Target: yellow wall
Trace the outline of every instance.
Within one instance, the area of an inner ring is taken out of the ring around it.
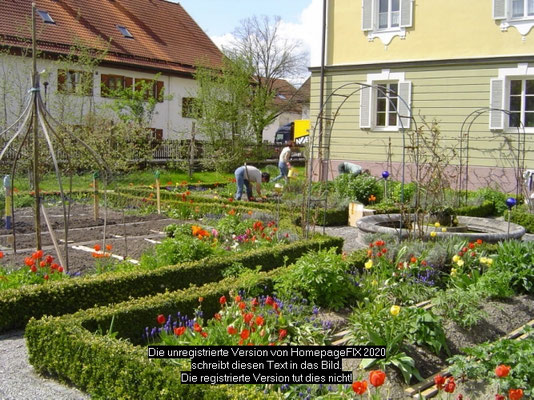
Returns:
[[[395,37],[387,47],[376,37],[373,42],[369,42],[366,34],[361,28],[361,0],[329,0],[328,65],[353,64],[392,61],[446,59],[501,56],[506,55],[531,55],[534,51],[534,28],[524,37],[512,26],[505,32],[500,31],[500,23],[492,18],[492,0],[414,0],[413,24],[411,28],[407,28],[405,40]]]

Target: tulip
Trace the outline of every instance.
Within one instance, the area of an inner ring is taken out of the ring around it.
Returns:
[[[510,389],[508,393],[509,399],[512,400],[518,400],[522,398],[523,396],[523,390],[521,389]]]
[[[372,259],[369,259],[364,265],[364,267],[368,270],[372,268],[373,264],[373,263]]]
[[[369,376],[369,380],[372,385],[376,387],[383,385],[386,378],[386,374],[383,371],[379,370],[374,370],[370,372]]]
[[[390,314],[395,317],[396,316],[400,313],[401,307],[397,305],[393,305],[390,309]]]
[[[363,395],[366,392],[367,388],[367,381],[363,380],[365,381],[359,381],[353,382],[352,387],[353,391],[357,394],[359,395]]]
[[[438,389],[439,390],[443,389],[443,387],[447,379],[439,374],[435,376],[434,379],[435,384]]]
[[[166,321],[166,319],[164,315],[163,314],[159,314],[157,317],[157,322],[160,324],[164,324]]]
[[[495,373],[497,377],[502,378],[506,377],[509,374],[511,367],[503,364],[500,365],[495,368]]]

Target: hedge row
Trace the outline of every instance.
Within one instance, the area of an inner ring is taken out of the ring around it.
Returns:
[[[308,251],[326,247],[342,247],[343,239],[316,235],[312,240],[291,243],[244,253],[233,254],[228,256],[164,267],[152,271],[130,272],[113,272],[100,275],[53,282],[35,286],[26,286],[19,289],[13,289],[0,292],[0,331],[23,327],[31,317],[39,318],[44,315],[60,315],[100,305],[106,305],[153,294],[182,289],[192,284],[199,285],[222,280],[222,272],[236,261],[251,269],[260,264],[264,270],[269,270],[294,261]]]
[[[464,206],[458,207],[455,211],[457,215],[465,216],[478,217],[486,217],[491,216],[496,214],[496,210],[495,205],[492,201],[485,201],[480,205]]]
[[[511,222],[518,224],[524,227],[527,233],[534,233],[534,214],[529,212],[528,208],[524,207],[517,207],[512,209],[510,218]],[[506,211],[504,217],[508,220],[509,211]]]
[[[246,281],[242,278],[230,278],[198,287],[136,299],[119,304],[80,311],[74,314],[61,317],[47,316],[40,320],[32,319],[28,324],[25,332],[30,362],[37,371],[54,375],[64,382],[72,383],[96,398],[117,399],[194,399],[265,398],[255,388],[232,385],[181,385],[178,367],[147,359],[146,349],[132,344],[139,341],[144,328],[155,326],[157,314],[174,314],[178,311],[191,316],[200,296],[204,298],[202,305],[205,315],[212,315],[219,310],[218,297],[247,286],[251,276],[247,276]],[[257,274],[256,284],[268,286],[279,270]],[[120,339],[96,333],[100,328],[105,331],[113,321],[114,330]]]

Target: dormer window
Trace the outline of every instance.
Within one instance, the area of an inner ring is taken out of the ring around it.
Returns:
[[[500,22],[500,27],[502,31],[507,31],[510,26],[515,27],[522,36],[526,36],[534,26],[534,0],[493,0],[493,18]]]
[[[387,46],[396,35],[401,38],[405,38],[406,34],[406,28],[412,27],[413,13],[413,0],[362,0],[362,29],[367,35],[369,41],[373,41],[375,38],[379,38]]]
[[[118,29],[125,38],[133,39],[134,38],[133,36],[126,27],[118,25],[117,26]]]
[[[44,23],[53,24],[55,24],[55,22],[47,11],[41,10],[37,10],[37,12],[40,16],[42,19]]]

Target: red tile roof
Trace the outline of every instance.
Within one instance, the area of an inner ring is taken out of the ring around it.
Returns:
[[[221,65],[222,53],[210,39],[187,13],[180,4],[161,0],[35,0],[38,10],[47,11],[56,24],[44,23],[40,16],[36,15],[38,48],[43,51],[58,54],[67,54],[73,44],[80,43],[89,48],[102,49],[109,48],[105,61],[133,67],[143,67],[156,70],[179,73],[190,73],[194,71],[194,66],[202,62],[217,67]],[[31,38],[31,0],[1,0],[0,5],[0,44],[15,47],[28,47],[29,43],[24,42]],[[116,26],[125,26],[132,35],[133,39],[124,37]]]

